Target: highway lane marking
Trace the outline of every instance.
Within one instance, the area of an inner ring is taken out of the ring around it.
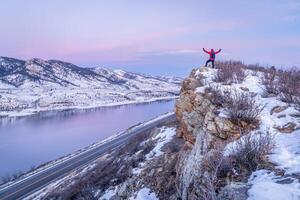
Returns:
[[[100,152],[95,152],[93,153],[86,156],[88,157],[84,157],[80,159],[73,163],[71,163],[68,165],[60,169],[59,170],[49,174],[49,175],[46,176],[30,184],[25,186],[26,187],[23,187],[16,191],[6,196],[4,196],[4,198],[8,198],[13,195],[39,182],[49,177],[50,176],[51,176],[56,173],[60,172],[68,167],[70,167],[70,166],[75,164],[89,157],[91,157],[96,154]],[[122,139],[121,143],[122,142],[127,139],[128,139],[127,137],[123,139]],[[102,150],[104,151],[110,148],[108,147]],[[121,144],[117,144],[117,146],[112,149],[112,150],[120,145]],[[76,169],[76,168],[73,169],[69,171],[69,172]],[[104,153],[106,152],[102,152],[101,156]],[[120,142],[116,142],[119,143],[120,143]],[[82,165],[84,165],[83,163]]]
[[[29,187],[57,173],[62,171],[67,168],[78,163],[87,158],[92,157],[96,154],[100,153],[97,151],[100,149],[92,149],[91,151],[95,150],[97,152],[91,153],[93,154],[88,154],[88,151],[87,153],[88,155],[76,161],[75,162],[65,166],[62,168],[58,169],[58,171],[53,172],[46,176],[45,176],[38,180],[30,184],[25,186],[14,192],[6,196],[3,197],[6,198],[7,198]],[[158,124],[162,122],[163,121],[157,121],[152,124],[150,124],[146,125],[139,130],[134,130],[138,132],[137,133],[131,132],[133,133],[126,134],[127,137],[123,138],[116,138],[115,137],[115,141],[118,141],[118,142],[112,144],[112,145],[117,144],[114,148],[110,149],[113,150],[123,143],[126,140],[135,135],[139,134],[147,129],[152,128],[150,127],[155,126]],[[165,118],[164,118],[160,120],[165,120],[171,117],[172,116],[168,116]],[[69,171],[65,172],[65,174],[72,172],[70,171],[77,169],[75,168]],[[107,147],[102,150],[103,151],[105,151],[109,149],[109,147]],[[102,152],[99,156],[101,155],[106,152]],[[87,163],[84,163],[80,166],[82,166]],[[104,146],[100,146],[98,148],[102,147]],[[121,137],[124,136],[123,134]],[[110,142],[113,142],[114,140],[112,141]],[[94,161],[96,159],[95,157]],[[64,174],[64,173],[62,174],[63,176]],[[49,182],[51,182],[50,180]],[[118,140],[119,139],[119,141]]]
[[[174,112],[171,112],[164,114],[155,118],[138,125],[132,127],[132,129],[130,128],[115,135],[118,136],[112,140],[106,142],[96,147],[94,147],[86,151],[84,151],[74,156],[75,157],[68,158],[60,163],[58,163],[48,167],[49,168],[44,169],[33,174],[20,180],[3,187],[0,187],[0,192],[2,191],[9,190],[9,188],[21,183],[25,182],[25,181],[33,178],[36,176],[46,172],[49,170],[51,170],[51,168],[58,167],[63,164],[76,158],[77,157],[81,156],[86,153],[90,152],[102,146],[104,146],[110,142],[111,142],[126,135],[130,135],[138,128],[142,129],[148,126],[150,126],[148,128],[155,123],[159,122],[159,123],[169,119],[175,116]],[[150,122],[152,123],[148,124],[146,124]],[[125,134],[120,134],[120,133],[124,133]],[[157,118],[162,117],[159,119]]]
[[[84,157],[80,159],[73,163],[69,163],[71,164],[65,166],[62,168],[58,169],[58,171],[53,172],[46,176],[45,176],[38,180],[28,185],[27,185],[16,191],[7,196],[3,197],[6,198],[7,198],[22,190],[23,190],[41,181],[49,177],[50,176],[54,175],[56,173],[60,172],[69,167],[70,167],[70,166],[82,161],[83,160],[89,157],[91,157],[96,154],[100,152],[96,152],[91,154],[90,154],[86,157]],[[101,156],[104,153],[106,152],[102,152]],[[104,148],[104,151],[108,149],[107,147],[105,150]],[[74,170],[73,168],[72,170]]]

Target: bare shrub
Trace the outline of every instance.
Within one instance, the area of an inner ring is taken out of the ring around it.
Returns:
[[[109,156],[104,159],[98,161],[93,169],[78,177],[69,185],[64,187],[60,190],[53,191],[46,194],[45,199],[53,199],[51,200],[60,199],[95,199],[93,191],[93,188],[97,188],[105,191],[109,186],[121,184],[123,182],[129,177],[131,176],[133,168],[138,166],[139,163],[145,160],[145,155],[147,154],[154,148],[155,142],[147,140],[151,132],[149,131],[143,134],[139,134],[131,138],[126,144],[112,152]],[[139,155],[135,153],[139,151]],[[142,146],[139,144],[143,144]]]
[[[265,67],[261,66],[257,63],[258,64],[252,64],[246,65],[246,68],[253,71],[254,73],[254,75],[256,75],[258,71],[259,72],[263,72],[263,73],[267,71],[267,69]]]
[[[8,182],[13,181],[19,178],[25,174],[26,174],[25,172],[21,171],[17,171],[12,174],[11,175],[7,174],[1,177],[1,179],[0,184],[4,184]],[[28,173],[31,171],[27,172]]]
[[[0,184],[3,184],[8,182],[12,180],[12,177],[9,175],[7,174],[1,177],[1,183]]]
[[[249,93],[243,92],[232,91],[230,95],[228,95],[228,100],[227,105],[226,112],[228,116],[232,122],[238,125],[241,125],[241,123],[245,122],[248,124],[257,124],[258,122],[258,118],[264,108],[265,107],[261,105],[256,102],[254,97]]]
[[[277,95],[279,94],[279,90],[278,83],[276,79],[276,69],[273,67],[269,69],[265,69],[265,71],[262,78],[262,83],[265,87],[264,90],[266,94],[272,94]]]
[[[226,69],[222,67],[218,68],[218,69],[215,79],[216,82],[223,82],[229,84],[231,84],[232,81],[234,76],[233,77],[233,73],[228,69]]]
[[[203,162],[202,166],[203,170],[204,170],[210,173],[218,183],[214,183],[217,185],[221,184],[220,183],[220,180],[227,177],[228,173],[232,170],[233,167],[231,161],[228,157],[224,156],[223,151],[219,149],[216,149],[211,151],[203,158],[202,162]]]
[[[230,93],[230,91],[224,91],[219,88],[220,87],[214,86],[210,86],[205,88],[205,94],[209,95],[208,96],[208,99],[215,105],[219,107],[225,106],[228,101],[228,96]]]
[[[218,199],[218,191],[227,184],[229,180],[238,181],[246,181],[252,172],[256,170],[261,167],[267,166],[268,162],[267,159],[267,155],[271,153],[271,152],[274,147],[274,140],[269,132],[263,133],[259,132],[254,135],[249,134],[244,136],[236,141],[235,145],[229,150],[229,155],[224,156],[224,151],[220,149],[216,149],[212,150],[206,154],[204,156],[201,163],[201,174],[197,178],[194,183],[192,188],[193,192],[197,197],[197,199],[210,200],[214,200]]]
[[[241,82],[245,79],[246,75],[244,71],[245,67],[245,65],[240,61],[224,61],[222,62],[216,62],[216,67],[218,70],[215,79],[216,82],[224,82],[228,84],[230,84],[234,82]]]
[[[232,171],[233,167],[232,162],[228,156],[224,156],[222,149],[213,149],[204,155],[201,161],[200,173],[195,180],[195,182],[193,185],[193,192],[198,197],[197,199],[209,200],[213,200],[217,199],[217,194],[219,189],[225,185],[226,185],[226,180],[228,176]]]
[[[201,171],[200,176],[199,174],[196,180],[195,179],[196,182],[193,187],[194,192],[192,192],[201,198],[197,199],[210,200],[216,200],[217,198],[217,191],[216,193],[219,183],[220,179],[218,176],[220,169],[223,165],[224,157],[221,151],[217,150],[211,150],[211,151],[204,155],[204,156],[201,162]]]
[[[219,107],[224,107],[225,111],[229,118],[232,122],[240,126],[244,122],[249,124],[258,125],[258,118],[264,108],[264,106],[257,103],[254,97],[250,93],[246,92],[239,92],[235,90],[222,90],[217,87],[210,87],[205,88],[205,92],[208,96],[208,99],[215,105]]]
[[[235,162],[235,164],[240,171],[245,170],[249,173],[255,171],[258,167],[262,166],[267,163],[267,159],[266,156],[271,153],[271,152],[275,145],[274,140],[270,132],[261,133],[263,132],[258,132],[255,134],[249,134],[242,137],[238,140],[236,141],[235,145],[231,148],[230,153],[231,156]]]
[[[292,70],[285,71],[281,71],[279,74],[279,87],[280,95],[282,100],[288,103],[296,103],[297,100],[300,96],[300,71],[296,69],[290,69]]]

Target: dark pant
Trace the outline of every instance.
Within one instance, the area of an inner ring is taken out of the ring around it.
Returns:
[[[212,68],[214,68],[214,60],[207,60],[206,65],[205,63],[206,68],[208,64],[210,61],[212,64]]]

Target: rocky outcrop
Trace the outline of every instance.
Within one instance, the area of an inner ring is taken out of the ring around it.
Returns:
[[[189,77],[183,81],[180,97],[177,101],[175,111],[179,126],[177,132],[177,136],[182,138],[187,142],[182,149],[180,158],[177,164],[178,188],[179,197],[184,200],[189,199],[199,199],[199,195],[204,192],[198,187],[205,182],[203,181],[207,179],[207,175],[201,166],[203,158],[215,150],[223,148],[228,142],[239,137],[239,129],[228,119],[218,115],[218,108],[210,101],[209,94],[205,92],[201,92],[197,91],[197,88],[205,85],[205,76],[206,68],[201,68],[199,71],[193,70]]]
[[[239,129],[231,121],[226,118],[218,116],[217,107],[211,102],[209,98],[209,94],[205,93],[196,92],[197,87],[203,86],[201,78],[205,78],[200,73],[200,76],[195,74],[195,70],[193,70],[189,77],[183,81],[180,97],[177,101],[175,110],[177,119],[180,125],[176,136],[183,138],[194,145],[197,134],[201,131],[214,136],[216,140],[222,139],[225,140],[231,137],[235,137],[239,136]],[[199,72],[207,70],[206,68],[202,68]]]

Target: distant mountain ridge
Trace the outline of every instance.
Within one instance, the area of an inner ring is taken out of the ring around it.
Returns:
[[[175,77],[154,76],[138,73],[133,73],[120,70],[113,70],[99,67],[93,68],[82,68],[70,63],[56,60],[44,60],[35,58],[26,61],[13,58],[0,57],[0,116],[11,116],[35,113],[35,112],[60,109],[98,107],[98,106],[117,105],[131,103],[152,101],[162,99],[174,98],[179,94],[180,86],[182,79]]]
[[[79,84],[78,81],[90,82],[92,85],[98,82],[102,84],[106,82],[107,83],[120,85],[125,84],[128,80],[132,79],[145,78],[165,82],[177,84],[181,82],[180,78],[167,77],[159,76],[153,76],[142,74],[126,72],[121,70],[115,70],[115,71],[104,68],[82,68],[70,63],[57,60],[44,60],[36,58],[25,61],[17,59],[5,57],[0,57],[0,81],[13,86],[18,87],[23,85],[26,81],[30,81],[39,84],[45,84],[49,83],[56,84],[63,86],[71,85],[76,86],[80,86],[80,82]]]

